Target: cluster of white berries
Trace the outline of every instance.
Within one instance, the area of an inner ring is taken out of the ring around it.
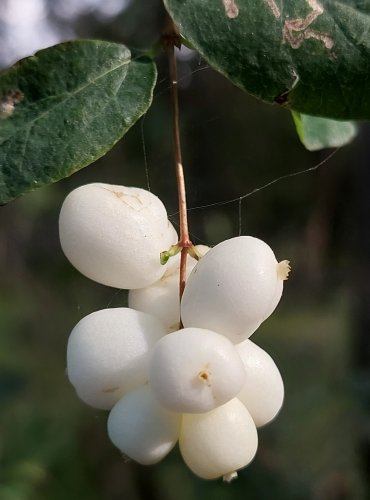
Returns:
[[[198,261],[188,257],[189,276],[181,304],[181,316],[184,328],[179,330],[180,304],[178,288],[179,276],[179,256],[172,257],[166,265],[160,265],[160,253],[177,243],[177,234],[168,220],[165,208],[156,196],[142,189],[104,184],[88,184],[70,193],[62,206],[60,217],[60,240],[65,255],[78,270],[91,279],[109,286],[129,289],[129,308],[114,308],[97,311],[82,319],[71,332],[67,350],[67,374],[79,397],[94,408],[110,410],[108,421],[108,436],[124,455],[142,464],[152,464],[159,461],[179,442],[180,451],[185,462],[194,473],[205,479],[221,477],[228,481],[237,476],[236,471],[245,466],[253,459],[257,449],[257,427],[264,425],[276,416],[283,402],[284,388],[281,376],[273,360],[265,351],[249,340],[250,336],[273,311],[280,299],[289,268],[288,261],[278,263],[270,247],[259,239],[243,236],[224,241],[211,249],[201,247],[196,252],[204,256]]]

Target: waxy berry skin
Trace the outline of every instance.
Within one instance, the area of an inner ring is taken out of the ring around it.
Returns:
[[[148,384],[127,394],[114,406],[109,415],[107,424],[108,434],[113,444],[119,448],[124,455],[144,465],[148,465],[156,463],[163,459],[175,445],[179,437],[181,420],[181,415],[167,410],[160,405],[153,396],[148,386]]]
[[[113,308],[100,310],[85,317],[76,325],[69,337],[67,348],[67,374],[79,397],[86,403],[96,408],[103,409],[110,409],[125,393],[142,385],[147,382],[149,357],[151,351],[157,342],[167,331],[157,318],[128,308]]]
[[[222,335],[209,330],[194,328],[186,328],[167,335],[158,342],[152,352],[149,370],[149,384],[158,400],[163,406],[174,411],[186,413],[200,413],[208,411],[227,402],[238,394],[245,381],[245,369],[240,357],[234,345]]]
[[[282,406],[284,398],[284,384],[280,373],[275,363],[269,354],[251,341],[248,339],[235,346],[244,364],[246,371],[246,377],[244,385],[237,397],[242,401],[250,413],[257,427],[265,425],[275,418]]]
[[[288,263],[278,263],[273,252],[269,246],[261,240],[250,236],[240,236],[222,242],[211,249],[198,263],[190,275],[186,285],[181,304],[181,315],[184,326],[191,327],[206,328],[227,336],[233,343],[240,343],[254,333],[261,323],[272,313],[279,301],[283,290],[283,282],[286,277]]]
[[[107,423],[108,437],[124,456],[144,465],[155,464],[164,458],[178,442],[182,458],[195,475],[205,479],[222,478],[228,482],[237,477],[237,471],[250,463],[256,454],[258,443],[257,428],[270,422],[280,410],[284,397],[284,386],[279,370],[270,356],[248,338],[273,311],[279,302],[290,269],[288,261],[278,262],[269,246],[257,238],[242,236],[225,241],[210,249],[204,246],[190,247],[187,263],[187,282],[181,302],[179,295],[180,261],[180,246],[176,232],[168,220],[165,208],[157,197],[142,189],[104,184],[90,184],[74,190],[64,201],[59,220],[61,245],[67,257],[78,270],[93,280],[109,286],[129,289],[128,307],[109,308],[94,312],[79,321],[70,334],[67,349],[67,375],[81,400],[97,409],[110,410]],[[164,267],[160,263],[161,252],[172,255]]]
[[[200,414],[184,414],[179,441],[181,455],[188,466],[195,474],[204,479],[214,479],[222,477],[227,481],[234,478],[235,472],[249,464],[256,454],[258,443],[257,430],[252,418],[246,408],[238,399],[234,398],[227,403],[209,412]]]
[[[160,265],[160,253],[177,242],[177,234],[168,220],[166,210],[162,202],[154,194],[139,188],[129,187],[99,183],[94,183],[79,187],[70,193],[65,200],[61,209],[59,220],[59,230],[61,246],[66,256],[75,268],[89,278],[107,286],[125,289],[143,288],[159,280],[166,271],[166,266]]]

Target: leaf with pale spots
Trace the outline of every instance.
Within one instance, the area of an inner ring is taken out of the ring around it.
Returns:
[[[259,98],[270,103],[276,103],[306,114],[345,120],[370,118],[370,1],[360,0],[231,0],[164,0],[166,7],[182,34],[201,54],[209,64],[229,78],[237,86]]]

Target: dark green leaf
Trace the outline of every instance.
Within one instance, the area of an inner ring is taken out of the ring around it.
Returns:
[[[335,120],[301,114],[297,112],[293,112],[293,117],[300,140],[308,150],[313,151],[319,150],[325,148],[341,147],[351,142],[356,135],[357,131],[356,125],[352,122]]]
[[[37,187],[57,181],[88,165],[106,153],[127,131],[150,106],[156,77],[156,66],[148,59],[131,59],[130,51],[122,45],[99,41],[75,41],[62,44],[40,51],[34,56],[23,60],[0,75],[0,203],[5,203],[21,194]]]
[[[182,33],[214,68],[220,71],[241,88],[266,101],[279,103],[304,113],[340,119],[370,119],[370,0],[168,0],[164,0],[167,9]]]

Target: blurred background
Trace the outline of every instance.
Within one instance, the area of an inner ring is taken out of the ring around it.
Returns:
[[[260,445],[254,462],[231,485],[197,479],[184,467],[176,449],[159,465],[145,468],[123,460],[106,436],[106,413],[86,407],[77,398],[65,375],[65,351],[69,332],[80,319],[95,310],[127,305],[127,294],[89,281],[72,268],[61,252],[58,239],[58,212],[67,193],[79,185],[99,181],[149,188],[163,200],[175,225],[177,208],[166,58],[158,57],[159,77],[153,104],[147,115],[103,158],[68,179],[25,196],[0,209],[0,500],[163,500],[228,499],[269,500],[365,500],[370,498],[369,478],[370,462],[370,362],[370,126],[363,124],[354,143],[338,152],[319,169],[282,180],[245,198],[240,204],[238,198],[281,176],[313,167],[328,156],[330,152],[308,153],[298,141],[289,112],[251,99],[214,71],[194,52],[184,49],[178,54],[181,92],[181,123],[188,195],[190,231],[194,242],[212,245],[240,233],[258,236],[270,244],[279,260],[290,259],[293,269],[281,302],[273,316],[251,338],[270,353],[283,374],[286,390],[286,402],[276,421],[259,431]],[[120,42],[141,50],[157,41],[164,19],[160,0],[0,0],[0,62],[2,69],[39,49],[72,38],[98,38]]]

